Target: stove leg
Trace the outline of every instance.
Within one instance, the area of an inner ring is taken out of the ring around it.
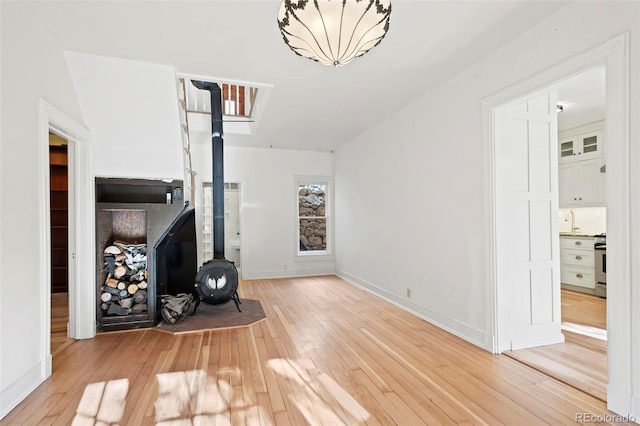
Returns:
[[[241,312],[242,312],[239,305],[239,304],[243,303],[240,300],[237,290],[231,298],[234,302],[238,311]]]

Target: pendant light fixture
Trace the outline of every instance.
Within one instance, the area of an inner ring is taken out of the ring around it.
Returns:
[[[392,0],[283,0],[278,13],[278,22],[284,41],[296,54],[333,67],[345,65],[353,59],[363,55],[380,42],[388,31]]]

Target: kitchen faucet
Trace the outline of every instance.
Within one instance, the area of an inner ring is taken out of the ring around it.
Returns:
[[[568,217],[570,213],[571,215],[571,233],[574,233],[581,228],[575,226],[575,220],[574,213],[572,210],[568,210],[565,215],[564,220],[564,221],[568,221]]]

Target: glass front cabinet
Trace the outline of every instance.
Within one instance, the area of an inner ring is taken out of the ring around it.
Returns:
[[[602,130],[584,133],[558,140],[559,152],[559,163],[564,163],[602,157],[602,148],[603,134]]]

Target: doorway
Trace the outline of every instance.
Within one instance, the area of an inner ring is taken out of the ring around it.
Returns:
[[[487,183],[491,196],[488,228],[493,236],[488,245],[491,269],[489,273],[490,295],[488,311],[494,313],[490,320],[493,325],[492,341],[487,342],[496,354],[511,348],[512,335],[504,341],[503,331],[513,321],[512,312],[508,309],[500,309],[500,297],[507,298],[505,306],[509,306],[509,297],[516,297],[508,282],[499,276],[498,266],[500,261],[497,248],[500,243],[498,217],[505,213],[497,202],[498,183],[496,170],[504,158],[496,158],[495,112],[501,106],[567,78],[595,66],[606,65],[606,85],[607,95],[605,140],[609,141],[607,152],[607,170],[606,179],[608,191],[605,200],[607,211],[607,234],[616,236],[608,246],[610,255],[607,260],[608,284],[612,283],[607,292],[607,322],[610,333],[607,350],[609,358],[608,367],[607,401],[609,409],[617,413],[627,413],[631,411],[630,396],[632,371],[630,339],[631,315],[629,304],[625,300],[630,291],[630,230],[628,213],[630,202],[628,165],[625,159],[629,157],[628,56],[628,34],[625,33],[516,84],[483,101],[486,134],[488,170]],[[528,339],[527,329],[523,328],[522,338]],[[520,225],[528,227],[530,223],[528,218]]]
[[[225,182],[224,198],[225,208],[224,214],[225,218],[224,226],[225,228],[225,248],[226,258],[234,263],[238,271],[238,279],[242,277],[241,271],[242,261],[241,263],[240,224],[240,198],[241,184],[236,182]]]
[[[242,279],[242,248],[241,217],[240,217],[242,198],[242,183],[237,181],[224,182],[224,248],[225,258],[234,263],[238,271],[238,278]],[[213,190],[211,182],[203,182],[202,209],[202,255],[203,263],[213,258],[214,251],[213,242]]]
[[[54,357],[70,344],[73,340],[69,338],[68,332],[69,314],[69,225],[74,226],[69,220],[69,172],[68,141],[54,133],[49,132],[49,192],[51,255],[50,259],[51,289],[51,309],[50,313],[51,329],[51,353]]]
[[[606,301],[598,297],[606,295],[606,276],[597,272],[606,270],[600,262],[606,257],[598,258],[606,249],[606,208],[605,203],[606,149],[607,141],[603,138],[606,125],[606,66],[600,65],[558,82],[559,209],[561,252],[562,313],[563,333],[568,340],[583,343],[581,336],[585,336],[585,343],[599,348],[603,346],[606,355]],[[597,338],[593,345],[588,340]],[[606,369],[606,356],[602,365]]]
[[[558,173],[560,274],[561,290],[559,296],[561,331],[565,342],[545,346],[505,351],[504,354],[598,398],[606,401],[607,367],[606,332],[606,301],[597,296],[597,282],[595,250],[596,236],[606,233],[606,209],[604,205],[604,173],[600,171],[606,166],[603,154],[606,150],[606,143],[603,139],[606,103],[604,66],[598,66],[558,82],[554,86],[558,96],[556,110],[557,114],[558,141],[552,149],[557,152]]]
[[[51,202],[50,165],[49,155],[50,149],[50,134],[54,134],[67,142],[67,241],[67,271],[68,317],[67,336],[72,339],[87,339],[95,336],[95,261],[95,233],[85,231],[95,229],[94,211],[93,170],[93,160],[89,143],[90,135],[87,129],[43,99],[38,100],[38,173],[41,178],[37,196],[40,200],[40,248],[38,269],[43,272],[40,276],[40,306],[43,313],[39,336],[41,343],[38,357],[43,360],[42,381],[50,376],[52,371],[51,331],[52,327],[51,307],[52,299],[52,266],[51,207],[58,204]]]

